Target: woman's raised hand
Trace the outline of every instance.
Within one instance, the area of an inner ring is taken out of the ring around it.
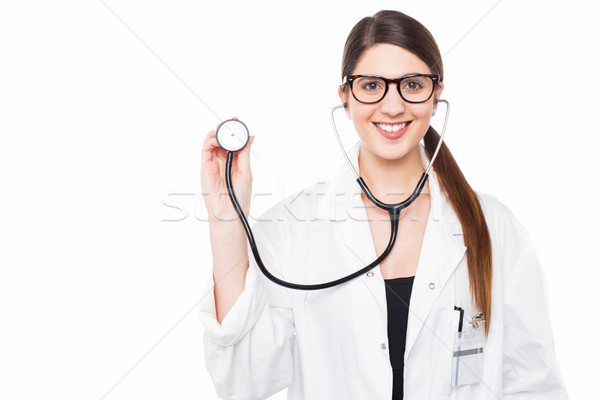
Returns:
[[[227,152],[220,147],[216,138],[216,131],[210,131],[205,139],[202,151],[201,174],[201,187],[210,222],[217,222],[237,220],[238,216],[228,194],[225,177],[225,171]],[[231,169],[231,178],[236,197],[247,218],[251,201],[252,179],[250,164],[250,150],[255,136],[250,136],[249,141],[245,148],[234,154]]]

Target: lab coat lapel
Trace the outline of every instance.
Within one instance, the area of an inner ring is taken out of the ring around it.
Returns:
[[[424,237],[412,291],[407,331],[406,354],[408,355],[431,310],[444,287],[465,254],[466,249],[463,243],[460,224],[452,208],[440,191],[436,173],[431,169],[429,180],[431,202],[430,213]],[[345,162],[331,181],[317,210],[317,219],[333,222],[333,252],[340,256],[339,274],[347,275],[360,269],[377,258],[365,207],[361,197],[362,192],[350,167]],[[387,318],[387,302],[384,281],[378,265],[372,270],[373,276],[364,275],[358,278],[368,289],[384,318]],[[348,156],[357,171],[359,146],[355,146]],[[425,169],[429,161],[424,150],[420,145],[421,158]]]
[[[377,258],[366,210],[361,196],[362,192],[355,175],[345,161],[331,181],[317,210],[317,219],[322,220],[330,220],[333,224],[334,239],[332,251],[339,256],[341,274],[347,275],[363,268]],[[358,278],[368,289],[383,316],[387,317],[387,307],[382,275],[378,266],[372,270],[373,274],[365,275]],[[359,146],[355,145],[347,155],[358,172],[358,160]]]
[[[351,265],[349,273],[359,270],[363,268],[374,261],[377,257],[370,226],[364,203],[361,196],[362,192],[359,185],[356,183],[357,190],[349,203],[352,209],[347,222],[348,226],[344,229],[340,231],[339,237],[346,250],[344,254],[346,265]],[[379,265],[378,265],[369,272],[357,278],[368,288],[369,292],[375,301],[382,316],[387,319],[387,303],[384,282]]]
[[[431,203],[430,214],[423,240],[418,265],[411,296],[406,339],[405,356],[409,354],[421,330],[430,328],[434,321],[427,320],[429,314],[454,272],[465,255],[466,249],[463,242],[462,228],[454,211],[440,190],[436,173],[430,170],[429,183]],[[421,155],[424,165],[429,162],[421,146]]]

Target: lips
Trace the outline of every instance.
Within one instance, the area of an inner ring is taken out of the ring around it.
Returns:
[[[400,137],[407,131],[412,121],[403,121],[405,122],[383,123],[379,122],[377,123],[373,123],[374,126],[379,133],[386,138],[392,140],[398,139]]]

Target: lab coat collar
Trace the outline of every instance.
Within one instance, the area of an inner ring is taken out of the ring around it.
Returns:
[[[430,214],[424,236],[411,296],[407,333],[405,356],[408,356],[422,328],[427,325],[427,318],[439,295],[465,254],[466,248],[463,242],[461,226],[453,209],[440,189],[433,166],[429,175],[429,187],[431,203]],[[360,269],[377,258],[366,210],[361,197],[362,191],[350,166],[343,159],[343,163],[326,189],[317,209],[317,219],[334,221],[335,246],[339,246],[338,252],[342,255],[342,271],[350,273]],[[367,286],[377,304],[383,319],[387,324],[387,303],[384,281],[379,266],[372,270],[373,274],[364,275],[358,278]],[[353,147],[348,156],[357,171],[360,142]],[[419,150],[424,170],[429,162],[424,147],[419,144]]]

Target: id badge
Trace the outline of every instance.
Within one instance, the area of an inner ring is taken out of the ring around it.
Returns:
[[[464,385],[479,383],[481,380],[483,368],[483,356],[484,334],[483,325],[468,331],[456,333],[453,356],[452,379],[452,387],[456,387]]]

